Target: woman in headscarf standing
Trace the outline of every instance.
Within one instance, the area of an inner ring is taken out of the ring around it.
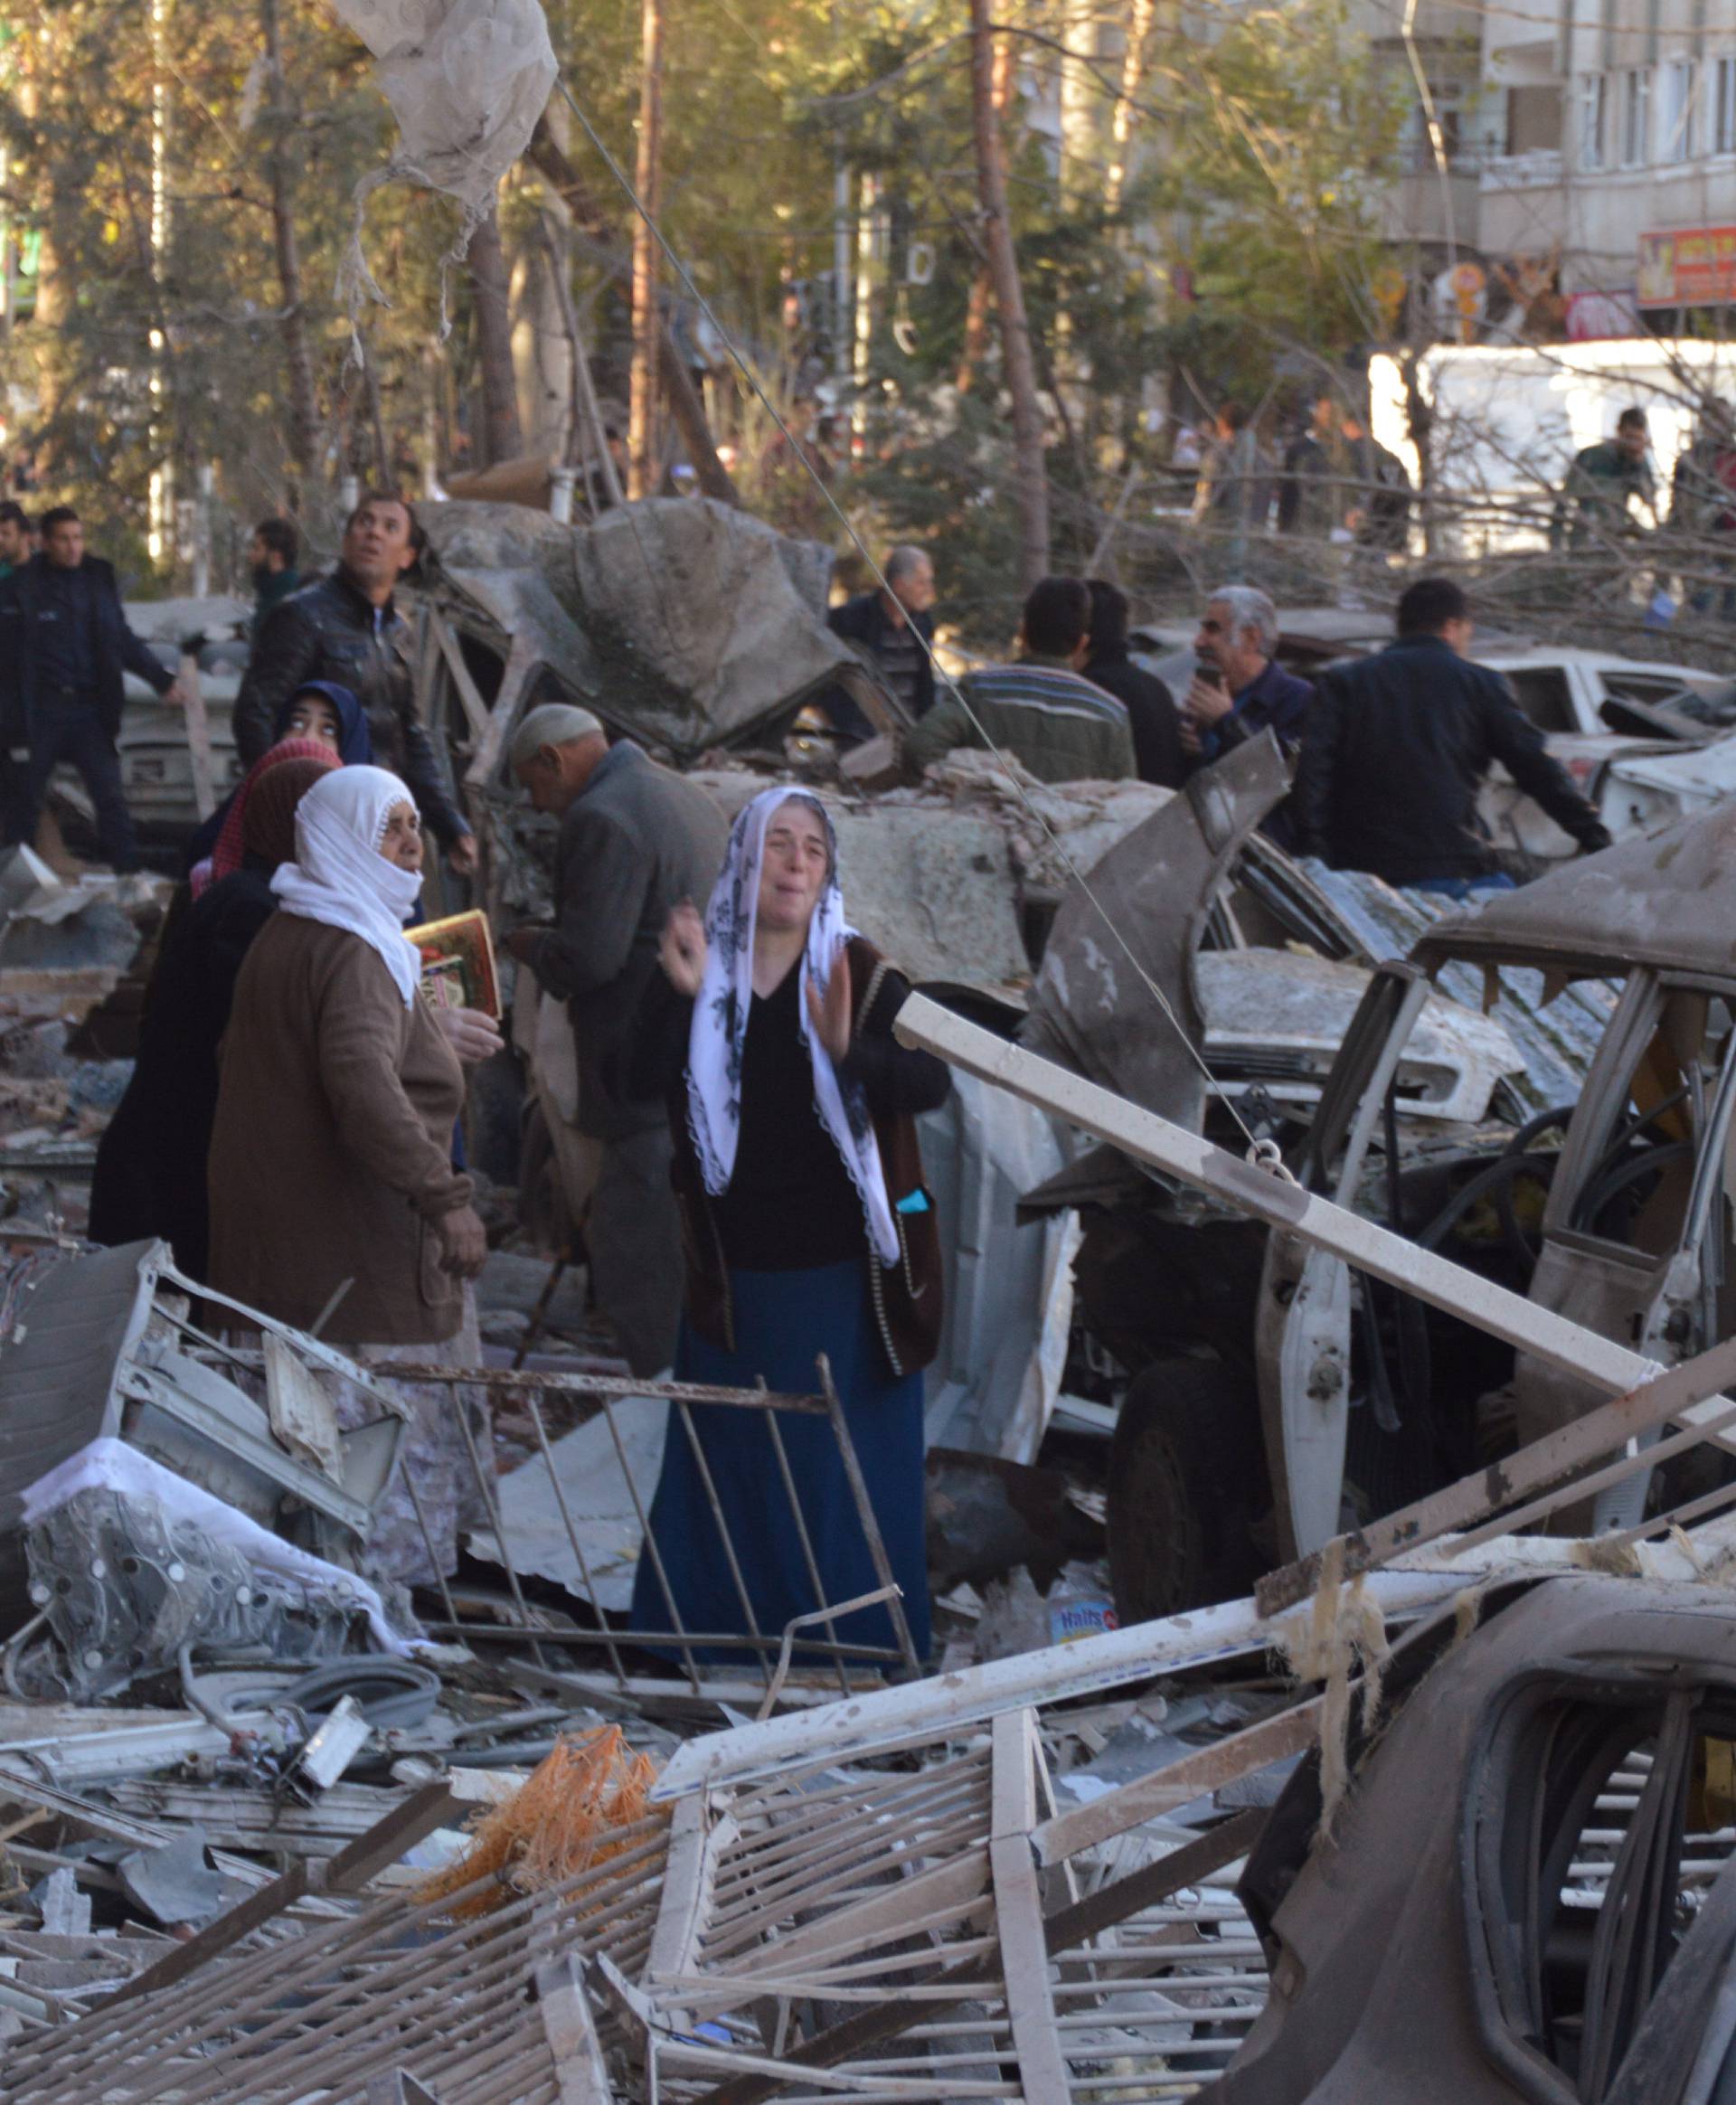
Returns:
[[[295,854],[295,812],[302,796],[338,762],[335,751],[322,743],[289,741],[266,755],[249,777],[247,799],[237,814],[236,836],[222,875],[177,916],[151,980],[133,1076],[98,1148],[90,1204],[90,1239],[110,1246],[159,1236],[170,1243],[179,1268],[197,1280],[205,1279],[208,1251],[207,1160],[218,1093],[218,1046],[227,1025],[236,981],[248,950],[278,906],[271,876]]]
[[[330,752],[336,763],[350,766],[373,763],[372,736],[364,711],[352,690],[335,683],[311,681],[295,690],[279,707],[273,726],[274,745],[192,835],[185,849],[184,865],[196,896],[215,875],[227,873],[210,867],[226,835],[232,845],[239,828],[239,814],[251,783],[292,743],[299,751],[311,746]]]
[[[813,1394],[818,1355],[826,1354],[920,1660],[930,1631],[923,1543],[923,1370],[939,1345],[942,1292],[939,1243],[922,1175],[913,1116],[945,1100],[950,1081],[942,1062],[896,1044],[891,1027],[909,986],[844,919],[835,833],[822,803],[808,792],[779,787],[762,793],[738,816],[703,928],[692,906],[675,910],[662,949],[665,972],[684,1005],[685,1053],[670,1096],[687,1280],[676,1375],[691,1381]],[[706,1493],[709,1474],[760,1631],[775,1638],[795,1616],[873,1591],[879,1582],[828,1422],[788,1414],[778,1421],[804,1516],[807,1544],[791,1516],[780,1465],[763,1414],[718,1405],[693,1409],[704,1472],[673,1413],[650,1523],[659,1556],[640,1555],[631,1619],[638,1629],[713,1631],[745,1628],[740,1591]],[[892,1647],[896,1625],[885,1607],[841,1619],[840,1639]],[[816,1600],[807,1560],[811,1549],[826,1600]]]
[[[422,844],[411,794],[396,776],[372,767],[344,767],[326,775],[299,802],[294,858],[272,880],[279,909],[255,941],[241,971],[221,1058],[221,1084],[210,1158],[211,1285],[216,1291],[373,1359],[447,1357],[468,1315],[465,1287],[486,1257],[484,1226],[470,1204],[471,1180],[452,1168],[449,1140],[465,1096],[461,1064],[418,991],[420,959],[401,928],[420,892]],[[438,1448],[457,1401],[439,1396],[421,1432]],[[383,1576],[426,1577],[421,1569],[392,1569],[376,1536],[374,1566]],[[426,1563],[411,1542],[409,1565]]]

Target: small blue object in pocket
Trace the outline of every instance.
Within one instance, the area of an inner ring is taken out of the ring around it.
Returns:
[[[930,1210],[930,1202],[925,1190],[919,1187],[897,1202],[896,1210],[900,1214],[910,1215],[924,1213]]]

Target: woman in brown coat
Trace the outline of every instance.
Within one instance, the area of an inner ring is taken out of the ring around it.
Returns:
[[[465,1323],[466,1285],[486,1259],[484,1226],[470,1204],[471,1180],[452,1169],[449,1142],[465,1095],[460,1062],[418,993],[420,957],[401,931],[420,892],[421,841],[410,793],[394,775],[370,766],[334,769],[304,796],[296,813],[297,857],[272,879],[279,908],[252,945],[239,977],[221,1057],[221,1081],[210,1156],[211,1243],[209,1281],[215,1292],[355,1351],[364,1360],[437,1357]],[[410,1465],[424,1481],[439,1436],[452,1413],[434,1391],[432,1418],[411,1435]],[[424,1555],[384,1555],[375,1539],[373,1566],[392,1576],[427,1577]],[[456,1496],[435,1500],[456,1518]]]

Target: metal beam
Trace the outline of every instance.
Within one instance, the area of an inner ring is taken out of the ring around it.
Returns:
[[[1249,1599],[1195,1610],[905,1685],[874,1691],[687,1742],[674,1753],[651,1793],[654,1799],[676,1798],[693,1789],[772,1778],[814,1761],[840,1762],[941,1737],[1026,1704],[1046,1705],[1269,1649],[1274,1639],[1273,1627]],[[1467,1585],[1467,1572],[1386,1572],[1368,1575],[1370,1598],[1388,1620],[1424,1613]]]
[[[1321,1197],[955,1015],[926,996],[912,995],[900,1012],[894,1029],[901,1043],[921,1048],[1118,1147],[1127,1154],[1219,1200],[1228,1207],[1285,1232],[1612,1396],[1622,1396],[1663,1373],[1661,1365]],[[1681,1411],[1682,1421],[1703,1425],[1736,1407],[1722,1396]]]

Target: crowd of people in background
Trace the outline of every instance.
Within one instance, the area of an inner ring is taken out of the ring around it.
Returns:
[[[524,715],[504,757],[514,787],[555,826],[550,914],[498,934],[521,978],[515,1018],[599,1316],[637,1375],[803,1390],[826,1358],[920,1656],[929,1636],[922,1565],[922,1375],[941,1335],[940,1241],[913,1121],[946,1098],[948,1070],[892,1036],[906,982],[847,921],[837,837],[824,798],[802,785],[771,786],[734,814],[574,703],[547,702]],[[355,505],[330,574],[305,579],[293,528],[264,521],[249,550],[256,602],[234,722],[242,779],[187,846],[184,886],[164,931],[131,1084],[99,1152],[90,1230],[111,1243],[158,1236],[238,1320],[242,1307],[319,1333],[364,1364],[479,1360],[470,1284],[487,1254],[459,1131],[467,1069],[502,1049],[492,1017],[419,999],[426,835],[459,882],[476,871],[476,845],[423,722],[395,591],[423,543],[411,506],[379,492]],[[1174,792],[1251,741],[1271,737],[1295,780],[1265,827],[1285,847],[1460,899],[1505,883],[1476,823],[1477,794],[1496,761],[1589,851],[1609,837],[1500,679],[1471,661],[1472,610],[1451,580],[1425,577],[1403,592],[1391,647],[1307,680],[1286,667],[1271,598],[1240,581],[1206,594],[1180,699],[1138,659],[1127,595],[1108,578],[1046,577],[1027,595],[1013,653],[953,677],[935,655],[935,567],[924,549],[891,550],[875,587],[832,609],[879,700],[844,681],[824,701],[841,746],[884,734],[906,779],[990,746],[1041,783],[1141,779]],[[872,1591],[875,1574],[831,1436],[818,1421],[785,1430],[780,1457],[762,1416],[695,1405],[691,1440],[668,1441],[632,1610],[641,1632],[738,1628],[738,1594],[758,1628],[775,1630],[819,1604]],[[172,698],[175,680],[127,626],[109,567],[86,553],[75,514],[46,514],[40,553],[3,539],[19,559],[0,583],[0,699],[8,730],[7,838],[29,840],[51,768],[70,760],[90,787],[103,854],[119,870],[137,860],[113,741],[126,669]],[[456,1560],[476,1400],[460,1385],[410,1381],[409,1461],[370,1546],[381,1576],[437,1580]],[[1334,446],[1366,443],[1353,418],[1298,437],[1285,468],[1305,508]],[[784,1468],[798,1486],[810,1545],[762,1523]],[[841,1638],[884,1647],[903,1635],[884,1604],[852,1616]],[[1255,467],[1259,443],[1226,419],[1225,457]],[[338,1401],[343,1423],[363,1421],[362,1390]]]

